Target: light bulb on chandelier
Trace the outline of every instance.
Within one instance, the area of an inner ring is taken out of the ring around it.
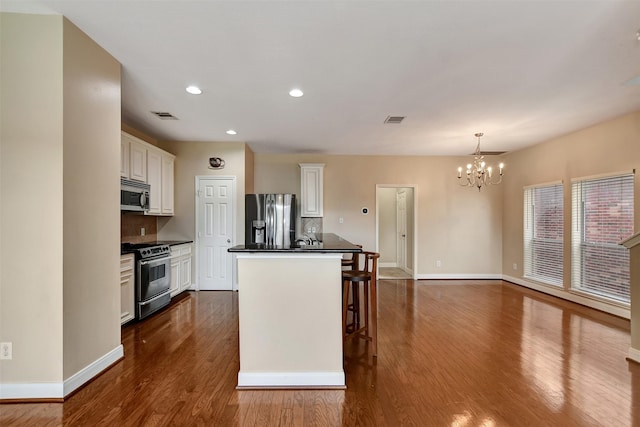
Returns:
[[[463,168],[458,166],[458,181],[461,186],[472,187],[477,187],[479,192],[484,185],[495,185],[501,183],[503,174],[504,164],[502,163],[499,164],[499,174],[497,179],[494,179],[492,166],[487,166],[484,160],[484,156],[480,149],[480,139],[483,135],[483,133],[476,133],[475,135],[478,139],[476,150],[475,150],[473,163],[468,163],[463,177]]]

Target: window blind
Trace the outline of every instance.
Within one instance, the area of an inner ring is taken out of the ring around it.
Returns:
[[[571,284],[572,288],[595,296],[608,298],[627,303],[631,300],[629,294],[630,289],[629,256],[628,250],[618,243],[633,234],[634,174],[623,175],[589,179],[577,180],[572,183],[572,277]]]
[[[557,286],[563,286],[563,187],[561,182],[542,186],[524,188],[524,276],[541,282]]]

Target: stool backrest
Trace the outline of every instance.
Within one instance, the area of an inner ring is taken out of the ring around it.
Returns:
[[[359,254],[361,253],[352,253],[350,254],[351,258],[343,259],[343,266],[348,266],[350,270],[358,270],[359,268]],[[362,248],[362,245],[354,245],[360,248]]]
[[[376,281],[377,269],[377,264],[380,254],[375,252],[364,251],[360,254],[364,257],[364,263],[362,271],[366,271],[371,273],[372,277],[372,281]]]

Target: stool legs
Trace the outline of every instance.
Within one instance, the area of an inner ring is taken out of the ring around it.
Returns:
[[[352,282],[348,280],[343,280],[343,308],[342,312],[343,320],[343,335],[344,339],[354,336],[359,336],[372,342],[372,355],[377,358],[377,284],[373,281],[363,281],[363,296],[362,294],[364,309],[363,324],[360,328],[359,299],[359,282]],[[350,305],[349,300],[350,293],[354,301],[352,330],[348,332],[347,321],[348,310]]]
[[[370,334],[372,342],[372,355],[377,358],[377,285],[376,280],[372,280],[370,288],[371,301],[371,305]]]
[[[352,292],[352,303],[353,315],[354,331],[360,329],[360,311],[359,290],[359,286],[357,282],[351,282]],[[366,314],[366,309],[365,312]]]

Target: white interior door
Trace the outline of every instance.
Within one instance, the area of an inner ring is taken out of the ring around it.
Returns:
[[[400,269],[406,270],[406,259],[407,225],[406,202],[406,192],[402,191],[397,193],[396,199],[397,201],[397,265]]]
[[[233,231],[235,226],[234,209],[234,192],[235,184],[233,178],[198,178],[197,205],[197,232],[198,266],[198,286],[200,290],[232,290],[232,270],[233,260],[232,255],[226,250],[233,245]]]

